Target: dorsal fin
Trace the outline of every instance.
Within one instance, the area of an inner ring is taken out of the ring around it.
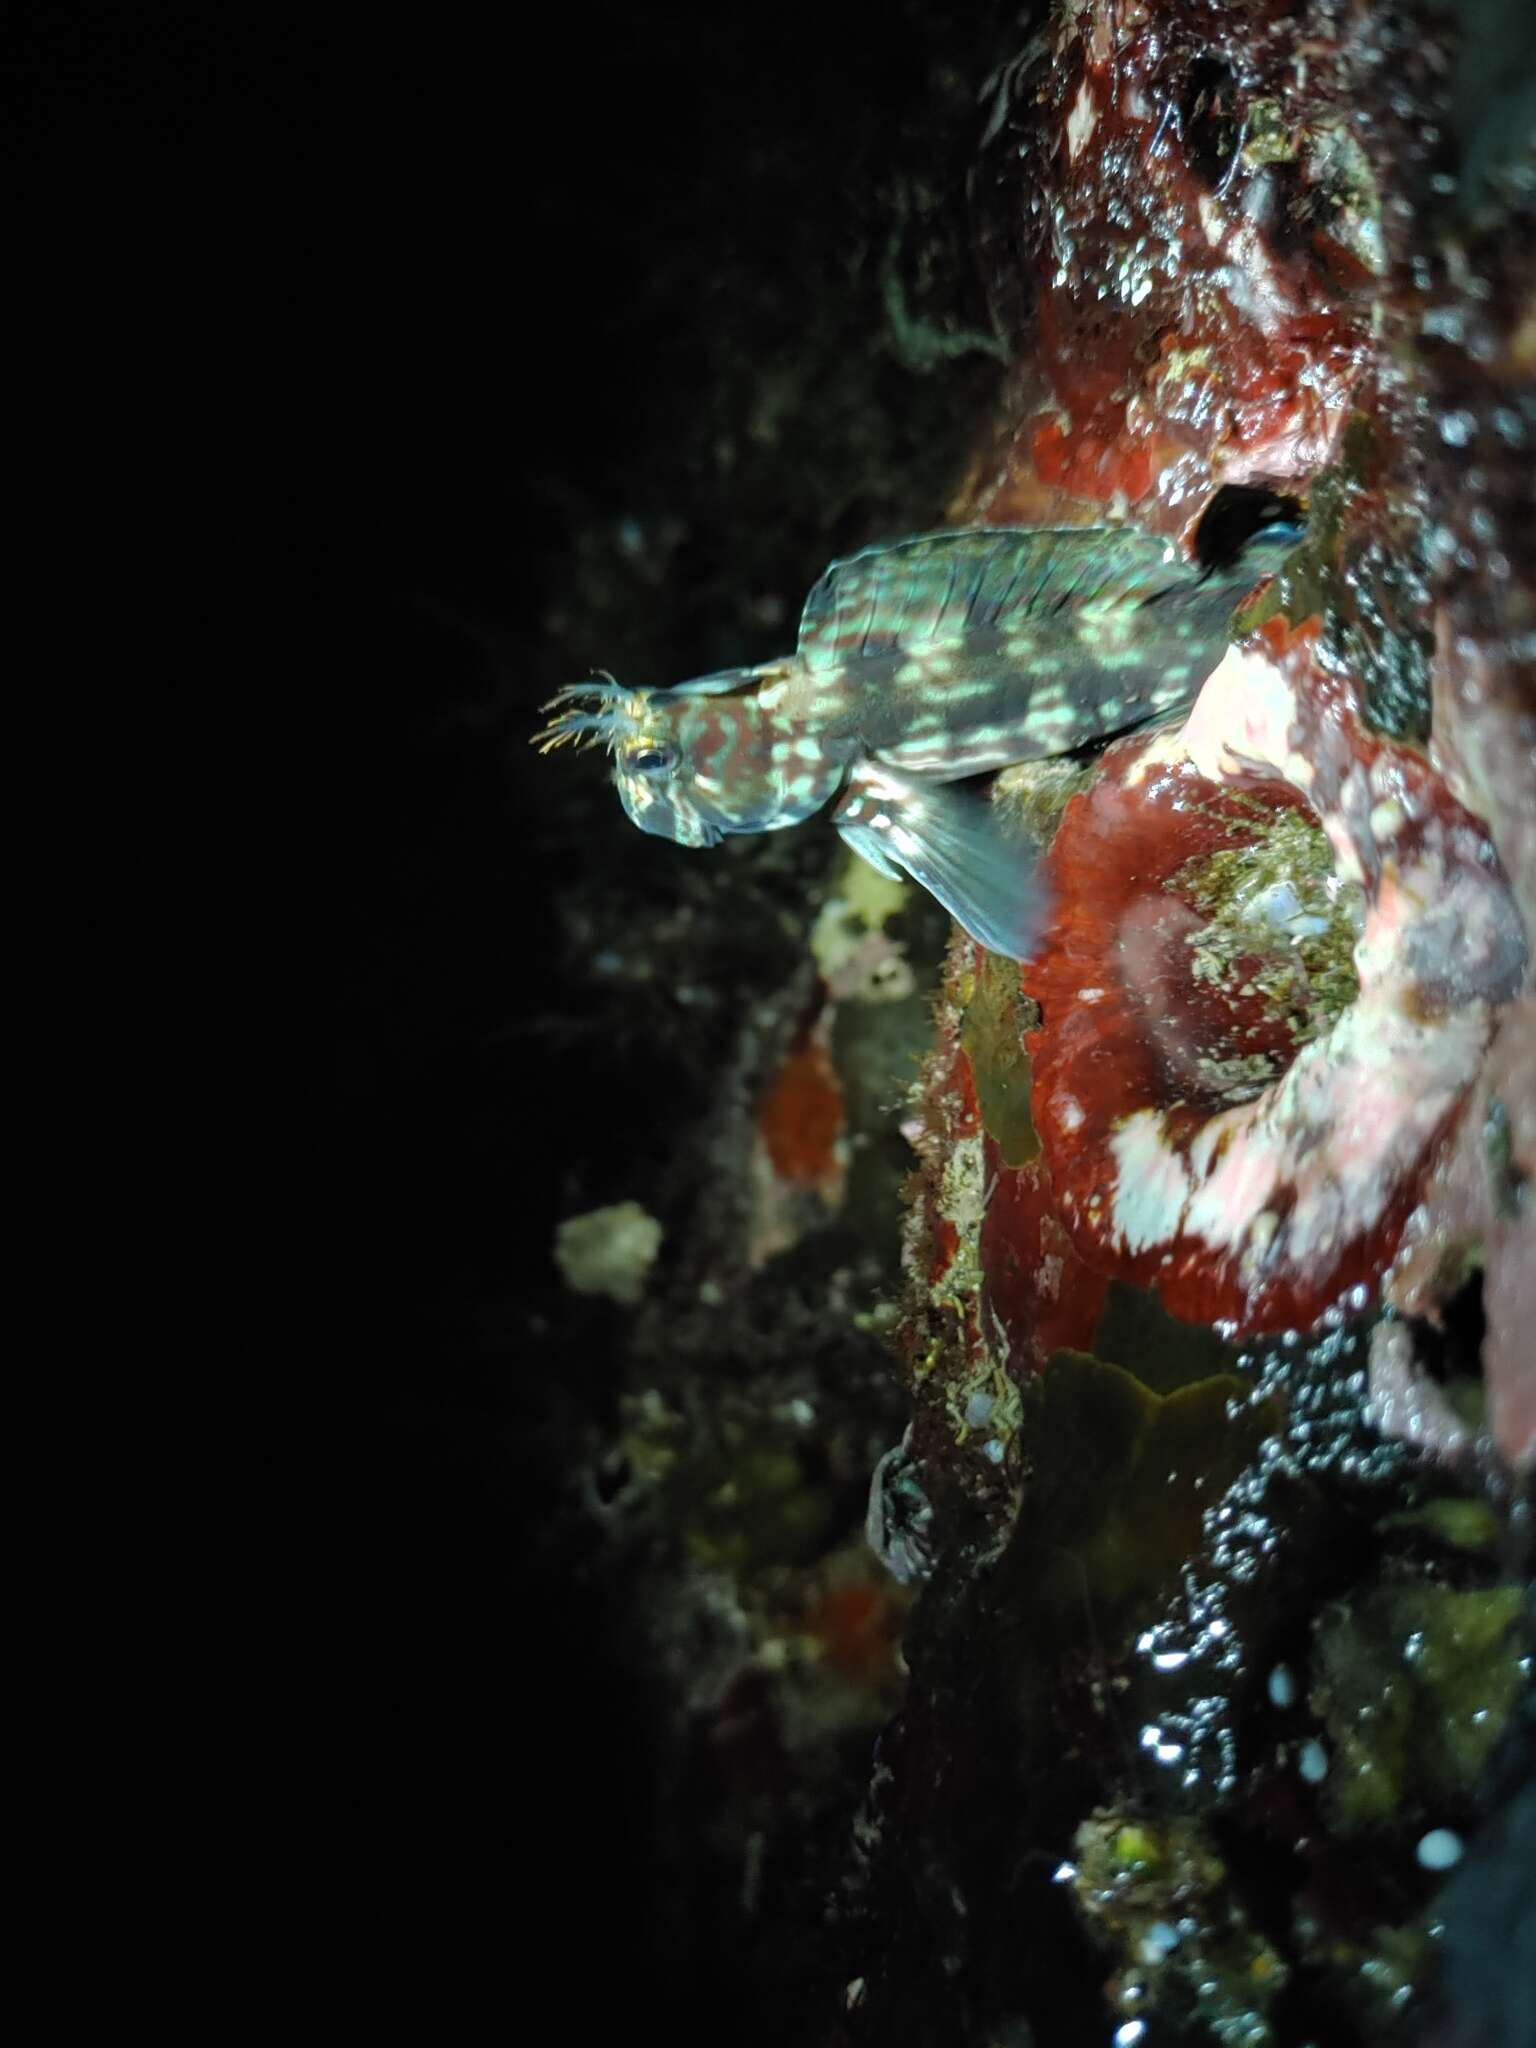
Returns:
[[[1019,620],[1049,616],[1057,612],[1129,608],[1198,584],[1197,572],[1169,556],[1165,541],[1121,526],[1044,529],[978,528],[935,533],[868,550],[830,567],[807,598],[800,625],[799,654],[812,670],[836,666],[861,656],[898,654],[922,646],[930,647]]]
[[[760,665],[721,671],[685,681],[671,687],[669,694],[691,696],[720,696],[736,694],[755,687],[765,678],[765,668]]]

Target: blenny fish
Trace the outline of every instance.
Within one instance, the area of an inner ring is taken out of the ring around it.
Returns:
[[[1027,959],[1047,909],[1029,848],[966,780],[1023,760],[1068,753],[1184,710],[1225,653],[1232,608],[1264,563],[1295,541],[1295,526],[1272,526],[1254,539],[1242,561],[1200,574],[1169,559],[1164,541],[1127,528],[955,529],[870,548],[829,568],[806,599],[794,655],[661,688],[627,687],[610,678],[564,688],[545,708],[559,713],[534,740],[546,751],[567,741],[607,745],[624,811],[640,829],[691,847],[711,847],[727,834],[782,830],[824,811],[847,843],[881,872],[910,874],[990,951]]]

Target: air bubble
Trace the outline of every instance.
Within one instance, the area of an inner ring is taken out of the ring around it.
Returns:
[[[1431,1831],[1422,1837],[1416,1847],[1415,1853],[1417,1862],[1427,1870],[1440,1871],[1452,1868],[1461,1860],[1464,1850],[1461,1838],[1450,1828],[1440,1828]]]
[[[1310,1784],[1320,1784],[1328,1775],[1329,1763],[1326,1751],[1320,1742],[1314,1739],[1303,1744],[1298,1755],[1298,1771],[1304,1781]]]

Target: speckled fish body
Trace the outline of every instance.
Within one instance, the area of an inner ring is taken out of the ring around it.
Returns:
[[[547,747],[578,736],[607,741],[624,809],[638,827],[695,847],[715,844],[725,834],[783,829],[827,807],[842,836],[875,865],[912,874],[990,948],[1025,958],[1040,919],[1028,852],[1008,843],[987,802],[950,784],[1014,762],[1069,752],[1175,712],[1190,703],[1225,651],[1233,603],[1259,572],[1255,557],[1295,538],[1290,529],[1265,535],[1242,564],[1203,577],[1169,559],[1163,542],[1124,528],[960,529],[870,549],[830,568],[807,598],[794,656],[661,689],[626,689],[613,682],[575,687],[554,700],[565,707],[540,739]]]

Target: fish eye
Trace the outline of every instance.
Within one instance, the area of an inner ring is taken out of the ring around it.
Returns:
[[[675,764],[676,750],[669,746],[654,746],[639,749],[628,754],[626,765],[637,772],[651,776],[665,773]]]

